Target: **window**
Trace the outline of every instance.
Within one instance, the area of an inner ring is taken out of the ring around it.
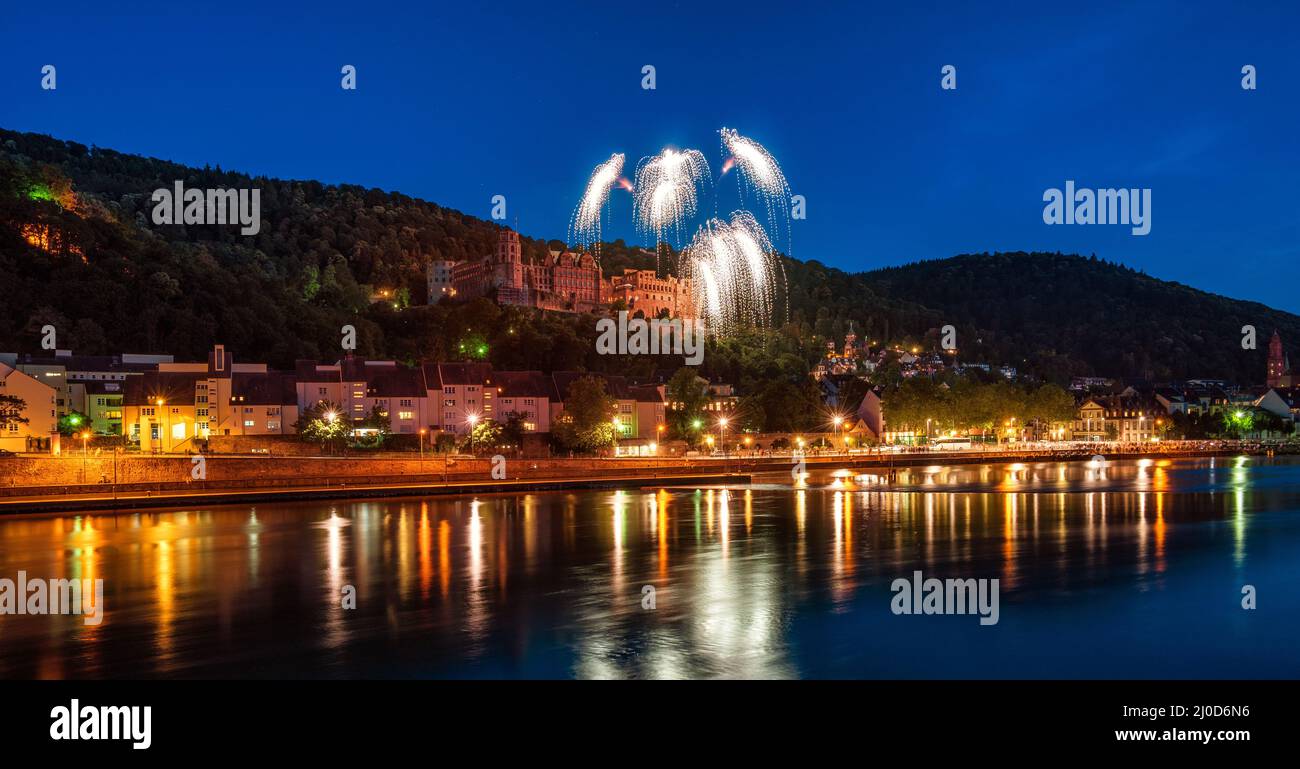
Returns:
[[[254,427],[256,423],[255,422],[254,420],[245,420],[244,422],[244,426],[247,427]]]
[[[327,388],[323,387],[319,387],[319,395],[323,396],[327,395]]]
[[[446,386],[448,387],[444,387],[444,394],[449,395],[455,395],[455,388],[451,386]]]
[[[413,419],[413,411],[399,411],[399,419],[406,420]]]

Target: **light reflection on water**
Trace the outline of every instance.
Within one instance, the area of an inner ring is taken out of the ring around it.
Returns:
[[[0,577],[105,579],[105,620],[89,627],[79,617],[0,616],[0,677],[728,677],[1297,677],[1297,577],[1300,550],[1300,464],[1285,460],[1217,460],[918,467],[896,471],[815,472],[792,489],[789,476],[759,477],[752,486],[262,504],[204,509],[0,519]],[[972,616],[893,616],[889,583],[916,570],[941,578],[997,578],[1001,588],[1001,620],[985,628]],[[1260,609],[1240,608],[1243,584],[1257,586]],[[654,609],[642,608],[646,585],[654,587]]]

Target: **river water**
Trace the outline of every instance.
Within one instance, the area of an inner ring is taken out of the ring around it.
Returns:
[[[88,625],[85,615],[0,614],[0,678],[160,677],[675,678],[1267,678],[1300,676],[1300,463],[1290,459],[1232,458],[920,467],[893,478],[827,471],[797,481],[781,473],[744,485],[498,495],[270,503],[0,519],[0,578],[103,580],[102,622]],[[926,579],[982,579],[998,600],[996,624],[982,624],[978,614],[896,614],[893,586],[919,570]]]

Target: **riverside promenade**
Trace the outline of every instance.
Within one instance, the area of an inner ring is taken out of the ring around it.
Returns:
[[[1226,442],[1205,441],[1152,444],[1037,445],[961,451],[917,450],[904,451],[872,450],[799,454],[778,453],[652,458],[507,459],[499,464],[488,458],[439,455],[276,457],[253,455],[165,455],[144,456],[106,452],[98,455],[0,457],[0,514],[172,506],[194,501],[214,504],[249,501],[452,494],[477,494],[691,484],[749,483],[755,476],[788,474],[797,470],[848,470],[872,471],[888,480],[895,469],[917,466],[1059,461],[1120,460],[1133,458],[1262,455],[1300,452],[1296,443]]]

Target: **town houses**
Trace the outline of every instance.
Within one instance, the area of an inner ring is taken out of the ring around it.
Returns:
[[[119,435],[145,452],[198,452],[211,438],[242,438],[293,435],[300,415],[320,404],[329,404],[341,418],[359,425],[377,414],[386,421],[388,434],[467,436],[478,422],[517,420],[524,434],[548,434],[574,382],[589,375],[603,379],[607,393],[614,397],[618,438],[632,454],[661,439],[665,415],[665,384],[634,382],[622,376],[573,371],[499,371],[483,362],[434,362],[413,366],[349,355],[332,362],[299,359],[290,371],[275,371],[266,364],[241,361],[218,343],[202,362],[177,362],[170,356],[120,356],[91,359],[64,351],[48,357],[0,353],[0,393],[20,397],[26,424],[15,420],[4,431],[0,448],[16,452],[60,451],[58,420],[72,413],[87,416],[75,435]],[[714,399],[710,407],[734,403],[734,398]],[[729,392],[729,386],[710,384],[710,392]]]
[[[497,370],[488,362],[426,362],[414,365],[347,354],[333,361],[298,359],[290,370],[275,370],[266,363],[242,361],[222,344],[215,344],[203,360],[186,362],[159,354],[80,355],[64,349],[42,354],[0,353],[0,391],[18,419],[7,419],[0,431],[0,450],[61,453],[64,442],[114,435],[145,452],[194,452],[211,449],[213,439],[245,439],[243,445],[295,434],[301,415],[325,405],[358,434],[373,431],[435,440],[440,434],[464,439],[481,422],[514,423],[520,433],[543,445],[563,411],[575,381],[587,376],[599,377],[612,400],[618,454],[647,455],[662,441],[671,409],[666,386],[674,371],[658,370],[644,378],[581,371]],[[1098,377],[1076,377],[1068,392],[1074,403],[1074,418],[1032,427],[1008,423],[979,431],[985,439],[1145,443],[1192,433],[1198,424],[1216,426],[1226,419],[1254,436],[1291,434],[1300,415],[1300,395],[1277,333],[1273,333],[1264,386],[1235,386],[1221,380],[1199,379],[1158,384]],[[832,343],[814,373],[826,415],[834,415],[835,433],[857,445],[922,444],[934,439],[942,414],[922,412],[912,425],[891,416],[891,390],[869,376],[885,365],[898,368],[903,381],[933,381],[940,392],[952,392],[945,409],[962,412],[961,389],[952,389],[939,372],[961,373],[993,382],[1014,380],[1015,371],[957,362],[946,355],[859,343],[850,329],[840,349]],[[701,414],[712,424],[739,412],[743,395],[730,383],[700,378],[709,396]],[[671,293],[651,295],[649,302],[672,302]]]

